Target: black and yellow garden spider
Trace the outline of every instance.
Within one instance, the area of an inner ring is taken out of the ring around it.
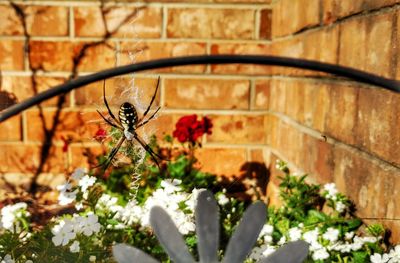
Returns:
[[[152,119],[153,119],[160,109],[159,106],[154,113],[150,117],[145,120],[146,115],[148,114],[155,99],[159,87],[160,79],[158,77],[156,88],[149,105],[143,114],[141,118],[138,117],[138,114],[134,105],[128,102],[125,102],[120,106],[118,115],[119,121],[112,112],[108,104],[105,93],[105,80],[103,86],[103,97],[104,103],[108,111],[109,117],[110,118],[106,118],[98,109],[97,111],[104,120],[110,125],[123,132],[123,136],[119,139],[117,143],[108,156],[106,161],[97,167],[103,167],[104,171],[109,167],[125,140],[131,141],[136,140],[152,158],[159,168],[160,167],[159,163],[156,157],[163,159],[163,158],[153,151],[149,145],[145,143],[143,139],[136,133],[136,129],[140,128],[146,124]]]

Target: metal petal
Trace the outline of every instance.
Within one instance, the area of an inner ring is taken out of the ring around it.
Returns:
[[[195,216],[196,220],[196,231],[198,238],[198,250],[200,262],[205,263],[211,263],[218,262],[218,255],[217,255],[219,240],[219,208],[212,193],[207,190],[199,193],[197,201],[196,212]]]
[[[266,258],[260,260],[256,263],[302,263],[307,257],[308,256],[309,244],[304,241],[300,240],[299,241],[291,242],[280,248],[272,254],[270,255]]]
[[[114,259],[115,257],[116,262],[121,263],[159,263],[159,262],[147,254],[140,250],[134,247],[123,244],[117,244],[112,248]]]
[[[265,223],[267,213],[265,204],[259,201],[250,206],[246,211],[242,219],[230,240],[228,244],[223,262],[230,263],[239,263],[243,262],[255,243],[262,228]]]
[[[177,228],[168,214],[160,207],[152,207],[150,215],[150,221],[156,235],[158,239],[161,244],[165,249],[172,261],[176,263],[187,263],[194,262],[194,260],[190,254],[186,245],[182,237]]]

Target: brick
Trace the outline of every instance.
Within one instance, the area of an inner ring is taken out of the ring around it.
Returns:
[[[117,78],[107,79],[106,84],[106,96],[109,106],[117,113],[121,104],[127,101],[136,106],[140,113],[144,112],[144,111],[149,104],[156,88],[157,79],[143,78],[137,78],[119,77]],[[82,87],[76,90],[75,91],[75,104],[79,106],[102,108],[106,110],[103,99],[103,81],[99,81]],[[161,87],[159,87],[159,91],[153,104],[152,109],[159,105],[159,95]]]
[[[26,6],[23,8],[26,16],[26,23],[27,31],[30,36],[67,36],[69,33],[69,11],[68,7],[56,6]]]
[[[273,112],[286,113],[286,95],[288,87],[290,82],[282,80],[277,79],[273,79],[271,80],[270,89],[270,94],[269,109]]]
[[[31,97],[40,92],[44,91],[61,84],[65,82],[65,79],[60,77],[34,76],[35,77],[17,76],[4,76],[2,79],[2,89],[9,92],[14,95],[17,101],[22,101],[27,99]],[[56,106],[58,101],[58,97],[54,98],[41,103],[40,105],[45,106]],[[68,94],[65,99],[64,106],[68,106],[70,101]]]
[[[86,112],[66,111],[62,111],[59,118],[59,122],[56,128],[53,140],[58,141],[62,141],[62,137],[70,139],[74,142],[87,141],[91,141],[97,130],[101,127],[105,128],[107,126],[98,114],[97,112]],[[55,114],[55,110],[47,110],[43,112],[43,119],[40,115],[38,110],[31,110],[26,113],[27,123],[27,139],[30,141],[43,141],[44,137],[43,122],[48,130],[53,126]]]
[[[2,144],[1,147],[2,151],[0,151],[0,172],[19,173],[34,173],[36,172],[40,162],[40,157],[41,147],[36,145],[12,144]],[[49,157],[45,163],[44,167],[42,172],[55,172],[59,173],[64,171],[65,164],[64,159],[65,153],[63,153],[61,147],[51,147]]]
[[[246,80],[232,80],[210,79],[179,79],[167,79],[164,81],[165,99],[165,105],[167,108],[188,109],[248,109],[250,83]]]
[[[274,41],[271,47],[273,55],[295,58],[301,58],[336,64],[338,59],[339,31],[338,27],[333,27],[300,34],[292,38],[283,39]],[[274,67],[273,70],[274,74],[283,75],[304,75],[308,76],[321,75],[323,74],[315,71],[308,71],[296,68],[292,68]]]
[[[251,107],[252,109],[263,110],[267,110],[269,109],[269,105],[271,98],[271,85],[272,81],[270,80],[257,80],[255,84],[255,88],[254,97],[252,100],[253,104]]]
[[[320,23],[319,17],[320,9],[320,0],[299,0],[295,1],[289,0],[280,0],[274,5],[272,13],[272,36],[276,37],[288,35],[299,31],[305,28],[317,25]]]
[[[363,10],[363,2],[366,0],[362,0],[346,1],[346,2],[338,0],[323,0],[323,19],[324,23],[331,23],[337,20],[337,19],[357,13]]]
[[[106,35],[105,23],[106,23],[108,31],[112,36],[129,38],[129,37],[152,38],[160,37],[161,35],[162,15],[161,8],[155,7],[144,7],[138,8],[127,6],[109,6],[103,9],[105,20],[103,22],[101,7],[95,7],[83,6],[81,7],[74,7],[74,15],[75,31],[77,36],[86,37],[105,37]]]
[[[0,91],[0,111],[1,111],[17,103],[18,101],[17,97],[12,92],[7,89],[7,87],[4,87],[4,77],[0,83],[1,90]]]
[[[366,25],[366,21],[361,19],[353,19],[346,22],[340,25],[340,36],[339,63],[342,65],[352,67],[361,70],[365,70],[365,66],[366,50],[364,47],[367,40]],[[354,32],[357,32],[357,37],[354,37]]]
[[[363,148],[378,155],[384,159],[395,164],[400,164],[400,133],[398,127],[398,123],[400,123],[400,95],[392,92],[380,89],[364,88],[360,88],[359,92],[357,124],[355,129],[356,133],[356,143]]]
[[[268,9],[265,9],[260,11],[260,28],[259,33],[260,39],[271,39],[272,29],[272,25],[271,27],[272,21],[272,10]]]
[[[154,134],[159,139],[159,143],[162,144],[162,140],[164,136],[168,134],[172,136],[172,132],[175,127],[175,124],[182,115],[166,113],[164,113],[162,109],[161,109],[156,118],[151,121],[141,128],[138,131],[139,134],[144,134],[146,135],[142,137],[148,137]]]
[[[1,70],[23,70],[24,68],[24,42],[19,40],[10,40],[2,39],[0,42],[0,66]]]
[[[202,171],[207,172],[221,176],[233,177],[240,174],[241,168],[246,161],[246,149],[233,149],[211,148],[202,148],[196,151],[196,157],[198,158]]]
[[[242,54],[253,55],[271,55],[270,45],[266,44],[249,44],[245,43],[241,44],[229,44],[222,43],[218,44],[211,44],[211,55],[227,54],[238,55]],[[249,64],[235,64],[223,65],[215,64],[211,66],[212,73],[219,74],[240,74],[263,75],[267,75],[271,74],[271,67],[265,66],[261,66]]]
[[[0,123],[0,131],[1,129],[0,137],[0,141],[21,141],[22,139],[22,133],[21,116],[16,116],[11,118],[4,122]]]
[[[320,81],[301,80],[291,79],[272,79],[270,87],[270,97],[271,97],[269,109],[273,112],[283,113],[287,115],[296,121],[320,131],[324,131],[325,121],[326,118],[329,113],[329,100],[330,98],[329,91],[326,85],[321,84]]]
[[[0,35],[23,35],[24,32],[23,27],[21,21],[18,17],[16,12],[15,12],[14,8],[9,5],[2,5],[4,4],[0,5],[0,13],[2,14],[0,17]]]
[[[338,19],[358,13],[371,10],[376,9],[395,4],[400,2],[399,0],[362,0],[346,1],[346,2],[338,0],[323,0],[323,21],[327,24],[335,22]]]
[[[341,24],[340,51],[339,64],[356,68],[361,70],[365,70],[382,76],[389,77],[393,74],[391,69],[392,45],[392,26],[393,14],[379,14],[381,15],[368,16],[350,20],[345,23]],[[355,29],[358,33],[358,37],[354,37]]]
[[[121,42],[121,65],[129,64],[157,59],[175,57],[181,56],[202,55],[206,55],[206,47],[205,43],[189,42],[145,42],[141,43],[127,42]],[[168,73],[172,72],[187,73],[205,73],[206,65],[192,65],[194,66],[174,67],[170,67],[161,69],[155,72],[161,72]],[[131,53],[136,54],[134,59],[131,58]]]
[[[78,69],[80,71],[98,71],[114,67],[116,66],[116,51],[113,43],[107,43],[103,43],[98,45],[91,46],[87,48],[84,56],[79,64]],[[83,48],[80,44],[78,50],[80,50]],[[90,43],[86,43],[86,45],[91,45]],[[76,58],[76,52],[75,55]]]
[[[398,218],[400,215],[400,210],[398,205],[392,197],[399,195],[399,181],[400,169],[377,163],[375,160],[366,157],[362,157],[359,153],[346,150],[342,148],[335,147],[334,157],[335,161],[334,177],[339,190],[349,196],[349,198],[355,202],[358,216],[370,218]]]
[[[87,146],[75,145],[71,145],[70,150],[71,148],[71,167],[74,169],[80,167],[90,169],[99,164],[97,160],[97,157],[101,155],[107,155],[107,150],[106,152],[104,145],[103,148],[100,144],[97,146]]]
[[[273,1],[271,0],[213,0],[214,2],[223,3],[256,3],[269,4]]]
[[[213,125],[212,135],[207,136],[207,142],[231,143],[232,144],[256,144],[260,145],[265,144],[265,139],[264,116],[255,116],[233,115],[213,115],[208,117],[211,118]]]
[[[372,18],[367,20],[367,40],[366,44],[367,52],[366,70],[385,77],[391,78],[394,73],[391,62],[392,60],[392,56],[396,56],[393,48],[394,44],[392,41],[392,26],[394,18],[394,14],[383,14],[381,15],[373,16]]]
[[[30,41],[30,50],[29,57],[32,69],[41,69],[45,71],[68,71],[72,70],[73,66],[73,58],[75,53],[73,44],[69,42],[61,42],[39,41]]]
[[[255,31],[255,10],[237,9],[218,9],[196,8],[168,8],[167,36],[170,38],[201,38],[224,39],[254,39]]]
[[[316,182],[323,183],[327,183],[332,182],[334,178],[333,176],[334,162],[333,155],[334,149],[332,145],[326,142],[321,138],[316,138],[306,134],[303,134],[303,142],[302,146],[301,151],[297,153],[300,157],[300,162],[295,163],[299,167],[308,173],[312,174],[311,178],[314,177]]]
[[[326,182],[332,179],[333,155],[332,145],[324,141],[323,138],[317,138],[304,133],[299,130],[294,126],[280,119],[279,117],[271,115],[267,115],[266,120],[267,142],[269,146],[277,150],[289,161],[304,170],[305,172],[313,174],[317,176],[318,180]]]
[[[334,84],[330,86],[330,90],[329,95],[330,99],[329,114],[327,114],[326,127],[326,134],[348,144],[354,144],[356,135],[355,130],[357,126],[357,108],[358,90],[357,86],[349,84]]]
[[[30,45],[31,49],[30,56],[31,66],[35,69],[41,69],[45,71],[71,71],[74,67],[74,59],[78,59],[84,47],[90,45],[90,47],[84,49],[85,51],[77,67],[78,71],[97,71],[115,66],[115,50],[109,43],[96,45],[98,44],[79,42],[74,43],[68,42],[35,41],[31,41]]]
[[[303,122],[306,126],[311,127],[321,132],[325,132],[325,125],[327,117],[331,114],[329,108],[331,98],[330,97],[328,85],[323,84],[318,81],[313,82],[308,82],[304,83],[304,103]]]

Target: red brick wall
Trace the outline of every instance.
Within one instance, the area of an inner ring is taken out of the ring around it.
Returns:
[[[88,73],[132,62],[127,53],[136,53],[136,61],[195,54],[267,54],[306,58],[358,68],[390,78],[400,78],[400,69],[397,65],[400,0],[359,0],[355,1],[323,0],[217,0],[175,1],[152,0],[141,3],[123,1],[101,7],[99,1],[76,1],[16,2],[25,14],[24,24],[13,7],[6,3],[0,4],[0,64],[2,75],[1,90],[12,94],[20,101],[76,75]],[[323,183],[333,181],[357,203],[359,215],[365,218],[377,218],[393,229],[395,240],[400,239],[400,207],[395,201],[399,195],[400,171],[400,95],[319,73],[295,69],[241,65],[214,65],[173,68],[136,74],[135,84],[144,90],[143,104],[147,104],[154,88],[157,76],[161,76],[161,88],[157,103],[162,106],[162,112],[149,131],[171,132],[174,122],[182,115],[192,113],[211,116],[215,125],[213,135],[206,138],[199,156],[205,170],[229,176],[240,174],[242,165],[247,162],[264,162],[271,171],[271,182],[268,188],[271,198],[276,192],[276,173],[273,162],[278,158],[288,161],[293,169],[312,174],[311,180]],[[57,99],[43,103],[41,109],[32,109],[0,125],[0,170],[6,179],[29,177],[39,164],[43,140],[54,123],[54,115],[61,121],[55,131],[49,160],[43,167],[43,173],[63,173],[68,163],[72,167],[86,163],[88,153],[101,151],[99,145],[91,139],[99,125],[89,121],[99,119],[94,111],[102,107],[101,82],[68,94],[62,112],[57,116]],[[127,77],[107,81],[107,93],[114,96],[111,102],[116,110],[122,99],[118,96],[131,79]],[[62,137],[71,139],[72,143],[66,154],[62,150]]]

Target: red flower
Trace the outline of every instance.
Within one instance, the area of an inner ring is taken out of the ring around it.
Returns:
[[[176,128],[173,132],[173,136],[178,139],[181,143],[188,142],[195,143],[197,139],[201,137],[204,134],[211,134],[212,123],[210,119],[206,117],[199,121],[197,119],[197,115],[196,114],[192,115],[185,116],[180,118],[176,124]]]
[[[69,147],[70,141],[71,140],[69,140],[63,136],[61,136],[61,140],[63,141],[63,145],[62,150],[63,152],[67,152]]]
[[[107,136],[107,131],[101,128],[96,132],[95,136],[94,134],[94,139],[100,142],[102,142]]]

